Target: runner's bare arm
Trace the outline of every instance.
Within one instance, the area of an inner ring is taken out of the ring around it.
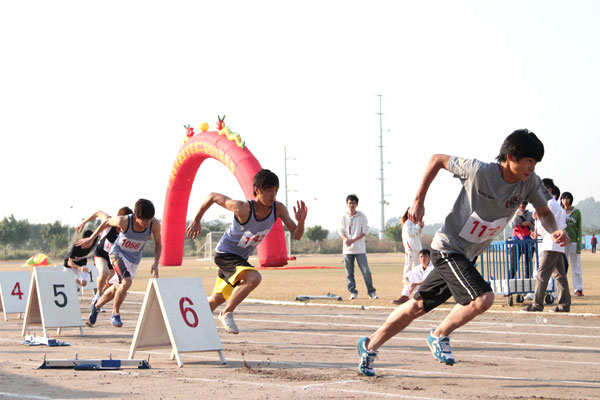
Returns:
[[[161,254],[162,250],[161,231],[161,225],[159,221],[155,218],[152,224],[152,233],[153,239],[155,243],[154,254],[154,262],[151,267],[151,275],[154,279],[159,277],[159,261]]]
[[[81,239],[75,243],[78,246],[85,248],[89,248],[93,244],[96,237],[103,231],[107,228],[111,226],[118,227],[123,231],[127,230],[128,220],[128,216],[117,216],[115,217],[110,217],[97,227],[91,236],[87,238]]]
[[[76,233],[81,233],[86,224],[96,218],[98,218],[103,222],[110,217],[108,214],[101,210],[98,210],[90,216],[82,221],[76,228]]]
[[[244,201],[234,200],[222,194],[213,192],[207,196],[195,217],[186,230],[186,236],[194,240],[201,231],[201,220],[206,211],[215,203],[224,208],[233,212],[238,220],[243,221],[248,219],[250,212],[250,207],[248,203]]]
[[[417,191],[413,205],[409,208],[408,216],[411,221],[415,223],[422,221],[425,211],[424,204],[426,195],[429,187],[437,175],[438,171],[443,168],[447,170],[450,156],[441,154],[434,154],[429,160],[427,165],[421,182]]]
[[[559,244],[564,247],[569,242],[568,234],[563,230],[558,229],[556,221],[554,216],[550,209],[547,205],[543,205],[545,206],[536,209],[539,220],[544,228],[548,232],[552,232],[552,238],[555,243]]]
[[[275,203],[276,209],[276,213],[277,217],[279,217],[290,232],[292,236],[295,240],[300,240],[304,232],[304,224],[307,214],[307,207],[303,201],[297,201],[297,205],[293,208],[295,217],[298,223],[295,223],[290,217],[288,209],[282,203],[278,202]]]

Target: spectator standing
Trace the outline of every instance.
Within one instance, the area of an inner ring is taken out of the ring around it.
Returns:
[[[597,239],[594,234],[591,239],[591,248],[592,254],[595,254],[596,250],[597,243],[598,243]]]
[[[346,199],[347,211],[342,218],[341,225],[338,232],[343,241],[344,264],[346,273],[347,285],[351,300],[357,298],[358,294],[356,287],[354,272],[354,262],[357,262],[363,276],[367,290],[368,296],[372,299],[378,299],[372,280],[372,276],[368,264],[366,253],[366,236],[369,231],[368,221],[366,215],[356,209],[359,201],[358,197],[354,194],[349,194]]]
[[[536,278],[537,282],[533,303],[522,309],[524,311],[543,311],[545,294],[551,274],[557,286],[558,297],[558,306],[553,310],[556,312],[570,312],[571,298],[569,290],[568,280],[566,275],[563,257],[565,244],[553,240],[553,235],[550,231],[546,230],[542,224],[536,227],[536,236],[543,236],[540,248],[542,252],[541,259]],[[556,221],[556,225],[559,231],[563,231],[566,227],[566,215],[565,211],[559,204],[557,200],[559,193],[552,179],[547,178],[542,180],[543,184],[551,195],[553,195],[547,204]]]
[[[571,265],[573,290],[576,296],[583,296],[583,284],[581,262],[582,236],[582,219],[580,210],[573,207],[573,195],[569,192],[563,192],[560,198],[562,207],[566,212],[567,222],[567,226],[566,230],[569,236],[570,242],[565,248],[565,254]]]
[[[510,226],[513,231],[513,240],[518,241],[526,241],[523,243],[515,243],[519,250],[518,255],[525,255],[525,267],[523,268],[524,278],[529,278],[531,275],[531,266],[530,261],[532,258],[533,243],[531,237],[531,232],[534,227],[534,219],[531,211],[527,210],[528,201],[522,201],[517,211],[511,221]],[[517,274],[519,260],[517,257],[517,248],[513,248],[512,267],[512,278]]]

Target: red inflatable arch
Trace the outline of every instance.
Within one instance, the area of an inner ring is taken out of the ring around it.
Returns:
[[[233,140],[228,139],[226,135],[221,135],[217,132],[202,132],[187,140],[181,148],[173,165],[166,194],[161,234],[163,247],[159,264],[166,266],[177,266],[182,264],[186,224],[186,217],[191,189],[197,170],[205,159],[212,158],[221,162],[234,174],[247,199],[253,199],[253,176],[262,169],[258,161],[247,147],[242,148]],[[275,267],[287,265],[287,252],[282,221],[278,219],[266,238],[257,248],[260,266]]]

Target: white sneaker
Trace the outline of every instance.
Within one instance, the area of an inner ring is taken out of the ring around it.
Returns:
[[[220,320],[225,330],[230,333],[234,334],[238,334],[239,330],[233,318],[233,314],[234,313],[230,312],[225,313],[221,312],[219,316],[219,320]]]
[[[373,293],[369,293],[369,297],[372,299],[377,299],[379,298],[376,293],[377,292],[371,292]]]
[[[349,298],[351,300],[353,300],[357,298],[357,293],[351,293],[351,294]]]
[[[535,300],[534,299],[534,294],[532,293],[528,293],[524,298],[524,300],[531,301]]]

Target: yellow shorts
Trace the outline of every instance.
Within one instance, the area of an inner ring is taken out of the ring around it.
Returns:
[[[212,294],[222,294],[225,299],[229,299],[235,286],[240,282],[239,274],[243,271],[248,270],[252,270],[257,271],[256,267],[248,266],[237,266],[234,274],[229,278],[229,282],[218,277],[216,279]]]

